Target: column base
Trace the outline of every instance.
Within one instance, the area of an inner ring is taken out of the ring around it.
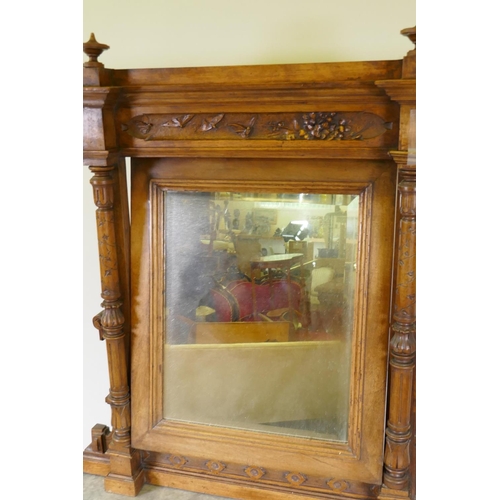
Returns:
[[[106,492],[124,495],[127,496],[137,496],[144,485],[145,479],[144,471],[141,469],[138,473],[131,477],[129,476],[123,476],[110,473],[104,478],[104,487]]]
[[[387,486],[382,486],[381,492],[377,498],[377,500],[394,500],[409,499],[409,491],[391,489],[386,487]]]

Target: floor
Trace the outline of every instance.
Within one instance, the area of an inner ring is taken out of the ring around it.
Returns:
[[[136,498],[147,500],[227,500],[222,497],[204,494],[195,493],[181,490],[154,486],[149,484],[145,484]],[[87,474],[83,474],[83,500],[124,500],[130,497],[105,492],[104,487],[104,477]]]

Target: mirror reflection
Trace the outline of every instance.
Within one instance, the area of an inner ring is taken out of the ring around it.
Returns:
[[[168,419],[264,432],[346,442],[349,399],[350,345],[353,322],[359,196],[340,194],[203,192],[165,191],[165,360],[164,415]]]

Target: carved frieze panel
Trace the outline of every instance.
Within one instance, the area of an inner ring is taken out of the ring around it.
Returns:
[[[148,468],[157,472],[168,472],[172,469],[182,469],[185,474],[207,474],[211,476],[215,475],[220,479],[232,482],[240,480],[244,483],[250,480],[254,484],[259,484],[264,488],[275,486],[288,489],[292,495],[297,491],[330,495],[334,493],[351,498],[376,498],[380,491],[380,486],[376,485],[352,481],[334,477],[319,477],[297,471],[271,470],[257,465],[252,465],[232,463],[223,463],[216,459],[207,460],[200,457],[188,457],[151,452],[142,452],[143,461]]]
[[[172,140],[235,140],[242,139],[265,140],[338,140],[347,141],[371,139],[381,135],[393,125],[374,113],[364,112],[310,112],[308,113],[253,113],[145,114],[134,117],[121,125],[121,129],[133,137],[147,141]]]

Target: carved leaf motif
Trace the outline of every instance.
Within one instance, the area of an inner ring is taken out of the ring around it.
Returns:
[[[309,113],[297,112],[271,113],[247,113],[191,114],[145,114],[134,117],[122,125],[122,131],[132,136],[146,141],[173,140],[196,140],[209,131],[213,132],[203,139],[233,140],[237,138],[257,140],[366,140],[379,136],[392,127],[391,123],[385,122],[383,118],[371,112],[314,112]]]
[[[283,130],[288,130],[285,125],[284,121],[280,121],[276,122],[277,121],[272,121],[268,123],[269,130],[273,133],[279,133]]]
[[[109,328],[114,328],[123,325],[124,321],[124,316],[119,307],[111,307],[104,310],[100,320],[101,325],[104,329]],[[121,306],[121,303],[117,304]]]
[[[237,123],[229,124],[229,127],[233,128],[237,134],[244,138],[245,138],[249,137],[253,130],[253,126],[257,117],[253,116],[248,125],[245,125]]]
[[[224,114],[219,114],[215,116],[210,118],[204,119],[200,129],[201,130],[205,132],[208,131],[215,129],[216,127],[224,117]]]
[[[194,116],[194,114],[187,114],[181,117],[175,117],[168,121],[162,124],[163,127],[172,127],[183,128]]]
[[[413,332],[409,332],[408,334],[402,334],[396,333],[391,340],[390,345],[391,343],[392,350],[395,354],[406,355],[411,355],[415,353],[416,347],[416,341],[415,336]]]
[[[140,119],[136,121],[136,125],[141,134],[146,135],[148,134],[153,126],[153,125],[150,121],[148,116],[144,114],[144,118],[145,119],[141,120]]]

